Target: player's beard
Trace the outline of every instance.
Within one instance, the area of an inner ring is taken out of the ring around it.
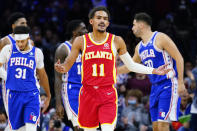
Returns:
[[[102,30],[98,29],[97,31],[100,33],[103,33],[107,30]]]
[[[25,51],[26,47],[27,49],[28,43],[21,49],[19,50],[21,51]]]
[[[134,32],[132,33],[136,36],[135,37],[139,38],[140,36],[140,32],[138,31],[137,30],[134,34]]]
[[[25,50],[25,46],[24,48],[20,48],[19,47],[20,51],[24,51]]]
[[[105,29],[98,29],[97,31],[101,33],[104,33],[106,31],[106,27]],[[101,25],[105,26],[106,25],[102,22],[103,23],[98,24],[98,26],[103,26]]]

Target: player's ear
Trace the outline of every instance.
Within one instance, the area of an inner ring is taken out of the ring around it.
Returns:
[[[12,24],[12,30],[14,30],[15,26],[15,24]]]
[[[73,36],[77,36],[77,32],[75,31],[72,32]]]
[[[142,22],[141,23],[140,21],[139,26],[141,29],[144,27],[144,23]]]
[[[89,22],[92,26],[93,23],[93,19],[90,19]]]

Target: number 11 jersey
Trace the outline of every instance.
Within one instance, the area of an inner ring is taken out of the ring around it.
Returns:
[[[83,36],[84,38],[84,50],[82,56],[82,84],[85,85],[102,86],[111,85],[115,83],[116,83],[116,66],[115,62],[116,58],[115,59],[115,54],[112,48],[113,41],[115,36],[113,34],[107,33],[106,39],[101,43],[96,43],[98,42],[93,41],[89,33]]]

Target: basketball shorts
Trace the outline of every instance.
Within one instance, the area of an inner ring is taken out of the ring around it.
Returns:
[[[40,95],[38,90],[34,91],[26,92],[22,92],[6,90],[8,91],[8,107],[9,121],[9,125],[12,130],[16,130],[25,125],[25,123],[27,123],[38,124],[40,115]]]
[[[66,111],[68,118],[72,122],[73,126],[77,126],[79,125],[77,119],[78,119],[78,115],[79,99],[79,92],[82,85],[82,84],[65,83],[63,83],[62,92],[61,91],[62,95],[62,98],[64,107]]]
[[[118,100],[117,96],[117,92],[113,85],[105,86],[95,86],[83,85],[83,86],[80,91],[79,98],[79,106],[78,121],[81,128],[96,128],[99,126],[99,122],[102,126],[102,124],[108,124],[113,126],[114,128],[116,123],[117,117],[117,100]]]
[[[173,78],[156,84],[153,84],[151,88],[150,103],[150,112],[152,121],[166,121],[164,122],[177,121],[178,119],[178,114],[180,107],[180,102],[181,100],[178,94],[178,83],[177,78]]]

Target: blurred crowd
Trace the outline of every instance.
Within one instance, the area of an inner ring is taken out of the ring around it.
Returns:
[[[44,59],[46,71],[48,75],[52,94],[52,100],[47,113],[41,115],[41,126],[39,130],[46,131],[51,131],[55,128],[59,128],[59,130],[68,131],[72,131],[71,124],[66,119],[60,120],[56,117],[55,110],[55,99],[53,86],[54,84],[54,56],[56,47],[67,39],[66,32],[66,26],[69,21],[75,19],[80,19],[84,21],[91,32],[91,29],[88,22],[88,13],[90,9],[96,6],[102,5],[107,7],[111,14],[110,25],[108,29],[109,32],[122,36],[126,42],[129,51],[131,55],[134,53],[134,48],[138,41],[140,40],[135,38],[131,31],[133,18],[134,14],[138,12],[146,12],[152,16],[153,20],[153,30],[161,31],[169,35],[173,40],[179,49],[184,58],[185,64],[184,78],[188,93],[182,98],[179,115],[181,121],[172,123],[171,130],[177,130],[181,131],[189,128],[189,121],[191,117],[190,109],[191,109],[192,102],[196,101],[196,109],[197,107],[197,101],[194,96],[196,91],[197,79],[197,4],[197,0],[118,0],[14,0],[16,1],[8,0],[1,0],[0,3],[0,38],[10,33],[11,32],[11,28],[6,21],[8,17],[14,12],[19,11],[24,13],[31,28],[31,37],[37,47],[41,48],[44,54],[45,59]],[[119,75],[117,79],[118,83],[116,85],[119,94],[118,109],[118,116],[117,131],[152,131],[152,126],[149,111],[149,98],[151,83],[146,75],[134,73]],[[0,130],[4,128],[7,118],[4,111],[0,109]],[[46,96],[41,89],[41,103],[43,102]],[[122,62],[118,60],[116,64],[121,66]]]

